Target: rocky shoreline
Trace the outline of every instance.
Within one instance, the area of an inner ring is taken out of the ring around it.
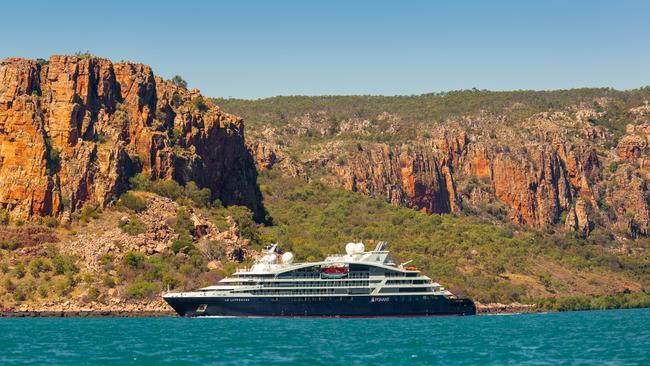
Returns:
[[[483,304],[476,301],[477,314],[482,315],[507,314],[535,313],[547,311],[540,308],[535,304],[509,303],[511,304],[491,303]]]
[[[176,316],[175,311],[132,311],[116,310],[114,311],[4,311],[0,312],[0,318],[14,318],[37,317],[52,317],[75,318],[87,318],[110,317],[122,317],[126,318],[141,317],[165,317]]]
[[[64,317],[68,318],[75,317],[81,318],[102,317],[123,317],[127,318],[136,317],[173,317],[177,316],[175,312],[171,310],[164,310],[160,309],[154,310],[141,310],[113,309],[97,310],[77,309],[68,309],[64,310],[50,310],[46,309],[40,310],[0,310],[0,318],[35,317]],[[485,304],[477,303],[477,315],[511,314],[534,313],[543,312],[536,305],[515,303],[509,304],[502,304],[498,303],[492,304]]]

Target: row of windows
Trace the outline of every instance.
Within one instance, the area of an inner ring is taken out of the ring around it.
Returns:
[[[329,301],[333,300],[342,301],[352,301],[354,297],[350,296],[337,296],[332,297],[293,297],[288,300],[296,302],[317,301]],[[436,296],[421,296],[395,296],[390,298],[390,302],[416,302],[422,300],[433,300]],[[271,301],[278,301],[282,298],[276,297],[272,298],[271,297]]]
[[[259,283],[259,285],[263,285],[265,287],[341,287],[356,286],[356,287],[369,285],[369,281],[307,281],[303,282],[297,282],[293,283],[281,282],[269,282]]]
[[[427,282],[427,280],[415,280],[402,279],[398,280],[387,280],[386,284],[389,285],[395,285],[414,284],[426,284]]]
[[[302,295],[309,294],[307,295],[322,294],[333,294],[335,290],[331,289],[313,289],[309,290],[256,290],[244,291],[250,293],[254,295]]]

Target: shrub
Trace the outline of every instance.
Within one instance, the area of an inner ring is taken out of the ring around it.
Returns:
[[[131,215],[127,221],[120,221],[118,227],[125,233],[133,236],[141,234],[147,232],[143,222],[136,217],[136,216]]]
[[[109,253],[104,253],[100,258],[100,264],[107,270],[112,269],[114,258],[113,254]]]
[[[77,51],[75,54],[75,56],[82,58],[90,58],[94,56],[87,50],[85,52],[81,51]]]
[[[4,274],[8,273],[9,269],[9,267],[7,263],[3,261],[1,262],[0,263],[0,272],[2,272]]]
[[[162,283],[165,289],[173,289],[177,287],[180,283],[180,281],[175,278],[171,275],[169,274],[165,274],[162,279]]]
[[[43,223],[45,226],[50,228],[54,228],[58,226],[58,222],[56,218],[52,216],[47,216],[43,217]]]
[[[50,272],[52,268],[50,264],[45,260],[41,258],[37,258],[37,259],[32,260],[29,265],[29,270],[31,274],[34,278],[38,278],[40,275],[40,273]]]
[[[177,239],[172,242],[171,249],[174,253],[178,253],[179,252],[185,248],[188,248],[188,251],[191,251],[194,247],[192,241],[185,239]]]
[[[182,103],[182,98],[179,94],[175,92],[172,96],[172,105],[175,106],[180,106]]]
[[[124,255],[124,256],[123,260],[125,265],[130,268],[134,269],[138,269],[143,268],[145,258],[144,254],[136,252],[130,251]]]
[[[13,250],[14,250],[20,247],[20,243],[18,239],[16,238],[10,238],[12,239],[8,239],[0,240],[0,249]]]
[[[46,159],[46,175],[52,175],[60,170],[60,166],[61,160],[60,155],[60,151],[52,146],[52,141],[49,137],[45,139],[45,147],[47,152]]]
[[[146,191],[150,189],[152,184],[150,174],[149,174],[142,172],[134,176],[129,179],[129,182],[131,189],[138,190]]]
[[[222,259],[226,257],[226,244],[224,241],[208,240],[202,240],[197,246],[201,254],[209,261]]]
[[[75,264],[75,260],[74,256],[58,254],[58,253],[52,257],[52,265],[54,269],[55,274],[59,275],[63,274],[70,275],[78,273],[79,269]]]
[[[175,224],[174,224],[173,230],[181,236],[191,236],[191,232],[194,227],[194,225],[190,217],[189,211],[186,208],[182,207],[177,210],[176,215],[177,219]]]
[[[48,288],[44,285],[40,285],[37,290],[38,295],[42,298],[47,298],[48,294]]]
[[[99,217],[100,212],[101,214],[101,209],[98,203],[87,203],[83,208],[80,214],[80,221],[82,221],[87,223],[94,219],[100,218]]]
[[[156,294],[159,290],[158,286],[154,283],[148,282],[141,279],[138,279],[127,288],[127,294],[130,298],[139,299],[143,299],[151,296]]]
[[[17,278],[22,278],[24,277],[26,273],[24,264],[22,262],[18,262],[14,268],[14,272]]]
[[[187,263],[182,265],[181,265],[179,269],[180,272],[188,276],[192,277],[198,274],[199,271],[191,264]]]
[[[7,292],[11,292],[15,290],[15,288],[16,288],[14,284],[11,280],[10,278],[5,278],[3,282],[3,286]]]
[[[198,109],[198,110],[203,112],[208,110],[210,108],[209,107],[205,100],[202,96],[199,96],[192,99],[192,105]]]
[[[167,268],[166,264],[162,260],[159,256],[152,256],[147,259],[145,265],[146,271],[144,276],[146,280],[152,281],[161,280],[163,277],[163,273],[166,272]]]
[[[25,291],[21,288],[17,288],[12,292],[12,296],[15,301],[20,302],[26,300],[27,296]]]
[[[112,276],[108,275],[107,275],[103,278],[102,282],[105,287],[111,288],[115,287],[116,283],[114,278]]]
[[[73,290],[77,283],[76,279],[75,279],[74,275],[70,274],[67,274],[63,279],[56,284],[55,289],[57,293],[61,296],[64,296],[68,294]]]
[[[171,82],[177,86],[183,88],[187,89],[188,83],[179,75],[174,75],[176,76],[172,77]]]
[[[209,188],[205,188],[199,189],[195,182],[191,181],[186,184],[184,191],[184,195],[192,200],[196,207],[206,207],[210,205],[211,190]]]
[[[94,286],[91,286],[88,290],[88,298],[92,301],[97,301],[98,299],[101,294],[100,290]]]
[[[143,198],[131,192],[126,192],[120,197],[119,202],[122,206],[137,213],[145,210],[147,205],[146,199]]]
[[[183,195],[183,187],[174,180],[161,180],[155,182],[152,187],[152,190],[157,194],[161,196],[169,198],[175,200]]]
[[[0,225],[8,225],[10,222],[10,218],[8,210],[4,209],[0,209]]]

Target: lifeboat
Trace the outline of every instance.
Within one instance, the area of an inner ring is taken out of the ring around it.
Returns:
[[[323,277],[330,278],[340,278],[346,276],[348,273],[348,267],[344,265],[331,265],[324,267],[321,269],[321,273]]]
[[[417,267],[415,266],[408,266],[404,267],[405,270],[410,271],[416,271],[417,269]]]

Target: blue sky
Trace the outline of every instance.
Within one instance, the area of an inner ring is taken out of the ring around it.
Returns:
[[[650,84],[650,1],[554,1],[351,1],[179,1],[87,1],[12,1],[2,5],[3,20],[0,24],[0,58],[15,56],[34,58],[86,50],[115,61],[132,60],[151,65],[156,73],[166,78],[179,74],[208,96],[255,98],[279,95],[367,94],[399,95],[472,88],[497,90],[562,88],[604,86],[627,89]]]

